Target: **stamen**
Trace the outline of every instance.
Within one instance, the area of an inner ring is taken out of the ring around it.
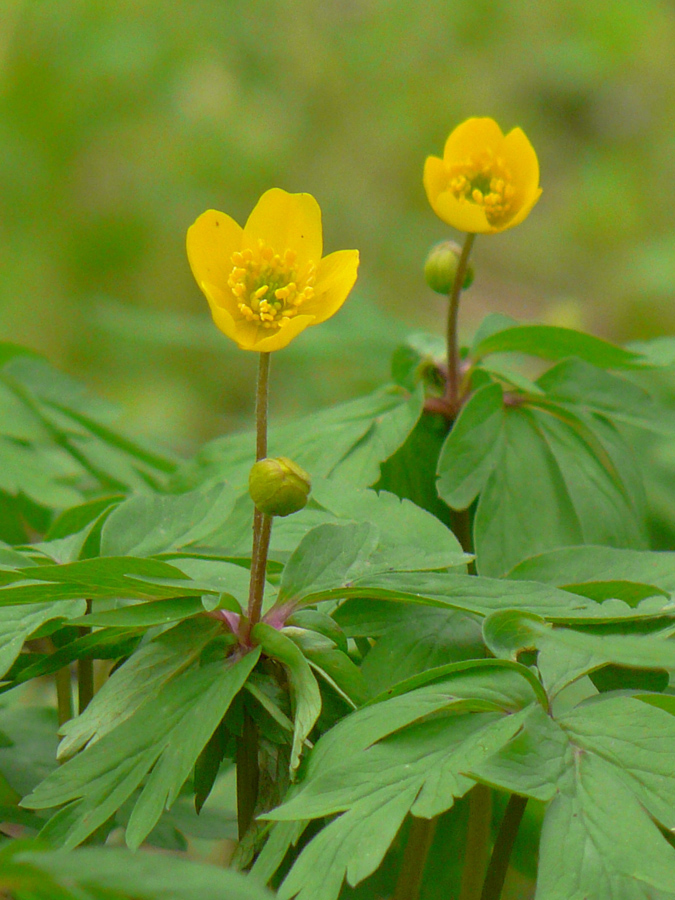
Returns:
[[[234,252],[231,257],[232,268],[228,278],[228,285],[237,301],[237,308],[243,319],[266,329],[279,329],[288,323],[298,312],[298,307],[314,297],[314,286],[316,279],[316,263],[309,261],[300,271],[296,266],[297,252],[289,248],[280,253],[276,252],[260,238],[256,247]]]
[[[467,158],[465,162],[449,167],[447,171],[448,181],[448,188],[458,200],[473,203],[483,208],[488,222],[495,225],[508,217],[512,200],[516,193],[511,174],[503,157],[494,157],[489,150]]]

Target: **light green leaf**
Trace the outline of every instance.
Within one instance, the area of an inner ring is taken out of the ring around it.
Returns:
[[[69,890],[76,887],[78,899],[109,896],[111,891],[140,900],[236,900],[271,900],[272,894],[251,879],[235,871],[186,860],[169,855],[158,856],[147,854],[135,854],[119,849],[105,848],[83,848],[73,852],[21,852],[14,857],[17,863],[24,864],[35,872],[45,873],[68,890],[68,897],[75,897]],[[26,885],[35,885],[35,873]]]
[[[287,668],[291,687],[291,696],[294,712],[294,731],[290,765],[291,773],[298,767],[303,746],[321,711],[321,697],[317,682],[308,663],[299,647],[289,638],[265,623],[260,622],[253,627],[252,635],[267,655],[279,660]]]
[[[375,526],[364,523],[360,524],[335,525],[329,524],[318,526],[307,534],[287,563],[283,573],[279,593],[278,604],[296,604],[309,595],[337,587],[365,573],[371,565],[370,559],[378,545],[379,531]]]
[[[643,547],[646,540],[643,518],[644,496],[642,486],[626,446],[614,429],[601,419],[582,418],[556,406],[507,409],[504,416],[504,440],[502,454],[488,480],[479,500],[474,527],[478,571],[486,575],[501,575],[526,556],[562,546],[597,542],[623,547]]]
[[[464,509],[468,507],[483,488],[487,479],[501,455],[501,447],[503,420],[503,395],[499,385],[489,384],[476,391],[462,410],[443,446],[438,463],[438,494],[451,508]]]
[[[641,551],[603,547],[591,547],[578,546],[562,548],[536,555],[525,560],[509,572],[509,579],[535,580],[544,583],[562,585],[621,580],[653,585],[669,593],[675,592],[675,552]]]
[[[475,618],[453,610],[442,610],[401,604],[397,624],[390,623],[374,646],[368,653],[362,665],[363,676],[373,697],[390,687],[412,676],[441,665],[456,661],[479,658],[485,655],[480,626]]]
[[[663,411],[659,409],[645,390],[625,378],[605,372],[579,359],[566,359],[553,366],[538,379],[537,384],[550,399],[574,409],[579,408],[598,413],[616,422],[622,422],[662,433],[673,434],[672,424],[664,420]]]
[[[81,599],[31,605],[28,609],[24,607],[10,607],[0,608],[0,676],[4,676],[16,660],[26,639],[48,621],[72,619],[83,614],[86,610],[86,601]]]
[[[517,352],[531,355],[550,360],[560,360],[569,357],[577,357],[600,368],[615,369],[641,368],[649,364],[647,360],[639,354],[622,348],[588,334],[570,329],[552,326],[536,325],[516,325],[492,334],[472,348],[472,357],[477,361],[493,353]]]
[[[164,808],[172,805],[198,757],[258,659],[259,649],[228,665],[221,660],[186,670],[173,679],[160,694],[142,705],[128,718],[54,772],[21,802],[32,809],[45,809],[70,804],[60,813],[65,813],[65,824],[59,838],[64,847],[71,848],[80,843],[110,817],[148,777],[135,805],[127,829],[127,842],[130,847],[137,848],[156,824]]]
[[[318,480],[313,487],[313,499],[327,510],[343,519],[350,519],[359,523],[371,523],[378,528],[379,546],[371,558],[373,569],[397,571],[435,569],[464,566],[468,558],[451,530],[444,526],[435,516],[411,502],[386,491],[359,490],[341,479]]]
[[[512,610],[506,610],[488,615],[483,626],[484,639],[491,651],[498,657],[516,660],[522,650],[539,649],[538,666],[548,692],[553,696],[573,680],[608,663],[638,668],[675,670],[675,641],[669,639],[671,628],[661,634],[593,634],[562,627],[555,627],[534,614]]]
[[[166,495],[156,494],[131,497],[115,509],[105,522],[101,537],[101,556],[149,556],[198,544],[208,535],[219,527],[232,511],[236,497],[235,492],[225,483],[206,490],[200,490],[178,495]]]
[[[58,759],[67,759],[88,745],[92,745],[106,734],[120,725],[146,703],[154,699],[172,679],[195,662],[209,641],[215,637],[219,630],[218,624],[212,620],[199,619],[186,621],[163,632],[152,640],[140,646],[106,681],[83,713],[61,726],[60,733],[64,736],[58,748]]]
[[[311,759],[307,778],[287,803],[269,815],[275,819],[301,819],[343,813],[306,846],[280,890],[280,898],[300,897],[304,900],[335,900],[345,877],[352,887],[372,873],[380,863],[408,811],[428,819],[453,806],[455,797],[463,795],[474,782],[463,774],[472,758],[477,762],[492,755],[519,730],[525,711],[505,715],[494,702],[499,693],[486,694],[487,680],[464,675],[454,679],[460,694],[451,693],[450,681],[425,688],[360,711],[348,717],[322,739]],[[424,720],[432,710],[453,713]],[[518,676],[506,671],[502,686]],[[467,696],[473,681],[478,695]]]
[[[392,455],[405,440],[420,415],[424,399],[421,385],[411,394],[399,387],[388,386],[370,395],[333,407],[270,431],[268,456],[286,455],[293,447],[293,459],[314,477],[339,477],[363,487],[374,484],[380,476],[380,463]],[[227,480],[236,488],[246,489],[249,470],[254,461],[254,435],[247,433],[216,440],[203,447],[195,458],[177,473],[174,484],[184,490],[200,485],[211,486]]]

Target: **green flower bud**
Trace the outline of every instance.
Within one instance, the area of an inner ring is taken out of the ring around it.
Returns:
[[[428,255],[425,263],[424,272],[427,284],[435,291],[442,294],[449,294],[453,285],[462,249],[458,244],[452,241],[447,240],[440,242],[433,246]],[[474,277],[473,267],[469,263],[462,287],[466,289],[472,284]]]
[[[249,492],[257,509],[268,515],[284,517],[300,510],[306,505],[311,488],[311,480],[309,474],[290,459],[283,457],[262,459],[254,464],[249,474]]]

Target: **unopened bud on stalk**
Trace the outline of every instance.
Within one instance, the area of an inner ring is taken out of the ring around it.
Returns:
[[[427,284],[435,291],[441,294],[449,294],[452,288],[463,248],[453,241],[446,240],[438,243],[432,247],[425,262],[424,273]],[[462,288],[466,289],[472,284],[474,277],[473,267],[469,264],[465,276]]]
[[[262,459],[254,464],[249,474],[249,493],[257,509],[270,516],[287,516],[304,508],[311,490],[311,480],[309,474],[290,459],[283,457]]]

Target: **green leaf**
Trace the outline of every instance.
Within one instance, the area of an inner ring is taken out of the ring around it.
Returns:
[[[106,681],[83,713],[65,723],[60,729],[63,739],[58,749],[58,759],[67,759],[87,746],[93,744],[132,716],[146,703],[157,697],[171,680],[194,663],[207,645],[220,632],[216,621],[201,619],[186,621],[163,632],[152,640],[141,645]]]
[[[302,652],[291,639],[265,623],[260,622],[253,627],[252,635],[267,655],[279,660],[288,671],[291,689],[291,698],[294,711],[294,730],[290,764],[291,773],[298,767],[303,746],[321,711],[321,696],[316,680],[307,661]]]
[[[561,546],[595,542],[624,547],[644,547],[643,491],[628,451],[616,432],[606,422],[585,420],[557,408],[528,408],[505,409],[503,450],[479,500],[474,526],[478,571],[486,575],[501,575],[525,557]]]
[[[376,486],[378,490],[383,489],[410,500],[418,506],[428,511],[449,527],[451,523],[450,508],[438,497],[435,476],[440,451],[448,433],[449,424],[443,415],[424,413],[419,419],[403,445],[382,465],[382,476]]]
[[[198,757],[260,656],[257,650],[228,665],[219,660],[197,668],[193,667],[175,677],[160,694],[142,705],[137,711],[95,743],[67,762],[46,779],[21,804],[34,809],[46,809],[67,804],[64,827],[59,841],[68,849],[76,846],[101,825],[126,801],[147,776],[144,787],[135,803],[127,828],[127,844],[136,849],[159,820],[163,809],[172,805]]]
[[[569,409],[580,408],[600,414],[615,422],[622,422],[658,432],[673,434],[672,426],[664,420],[663,413],[645,390],[625,378],[600,370],[595,366],[578,359],[567,359],[553,366],[538,379],[537,384],[552,401],[568,405]]]
[[[279,590],[278,604],[297,604],[309,595],[337,587],[365,573],[370,565],[370,558],[378,545],[379,533],[377,528],[366,523],[341,525],[325,524],[311,530],[302,541],[285,566]]]
[[[124,500],[124,494],[115,494],[94,499],[82,504],[63,511],[52,523],[45,537],[45,541],[49,542],[66,537],[81,531],[88,525],[99,519],[102,514]]]
[[[453,610],[443,610],[403,606],[399,614],[397,624],[390,624],[367,655],[362,665],[362,670],[371,696],[375,696],[390,687],[412,676],[446,663],[479,658],[485,655],[480,626],[474,618]]]
[[[73,852],[20,852],[14,858],[17,863],[27,866],[33,872],[45,873],[68,893],[61,895],[45,893],[43,897],[52,897],[56,900],[75,897],[70,888],[77,888],[77,897],[83,900],[112,896],[111,892],[141,900],[246,900],[271,900],[272,894],[251,879],[235,871],[165,855],[160,858],[150,854],[133,854],[120,849],[83,848]],[[35,874],[25,883],[31,887],[35,882]]]
[[[56,768],[57,730],[58,726],[56,710],[50,707],[0,707],[0,730],[11,741],[11,745],[0,747],[0,770],[13,790],[23,797],[32,790]]]
[[[370,395],[327,409],[289,424],[270,429],[268,456],[286,455],[293,447],[293,459],[314,477],[337,477],[345,479],[356,485],[366,487],[376,482],[380,475],[380,463],[392,455],[405,440],[420,415],[424,399],[421,385],[412,394],[396,386],[388,386]],[[254,461],[254,437],[250,432],[216,440],[204,446],[193,460],[178,471],[173,483],[174,489],[187,490],[201,485],[212,486],[227,480],[237,489],[245,490],[249,471]]]
[[[639,354],[622,348],[588,334],[570,329],[544,325],[516,325],[489,335],[472,348],[472,358],[477,361],[493,353],[517,352],[552,360],[560,360],[569,357],[577,357],[600,368],[613,369],[641,368],[649,364],[647,360]]]
[[[318,481],[313,487],[313,499],[324,508],[343,519],[350,519],[362,523],[370,523],[378,529],[379,546],[370,561],[374,569],[397,571],[435,569],[464,566],[469,558],[463,551],[454,534],[433,515],[420,507],[387,491],[358,490],[344,481],[333,479]]]
[[[662,596],[645,599],[636,607],[615,599],[598,603],[579,594],[555,589],[542,583],[439,573],[423,573],[417,574],[394,573],[386,575],[364,576],[343,587],[312,596],[315,603],[320,599],[360,598],[346,601],[335,613],[336,620],[351,636],[376,636],[383,633],[382,626],[399,621],[395,603],[378,604],[377,601],[403,601],[408,603],[454,609],[483,616],[506,608],[531,612],[557,622],[608,622],[673,615],[671,600]]]
[[[112,610],[92,613],[75,620],[73,624],[95,627],[128,628],[146,628],[159,625],[165,625],[204,613],[204,606],[200,597],[187,597],[171,598],[154,601],[148,601]]]
[[[142,557],[199,544],[204,538],[219,527],[232,511],[236,497],[235,493],[228,485],[224,484],[205,490],[199,490],[179,495],[143,495],[131,497],[115,509],[105,522],[101,538],[101,556],[121,556],[126,555]]]
[[[560,719],[559,723],[575,752],[565,757],[566,769],[559,783],[557,795],[546,814],[541,840],[538,897],[554,900],[585,896],[592,900],[623,900],[670,896],[675,879],[675,852],[661,835],[650,816],[668,830],[675,824],[675,779],[673,775],[673,749],[675,738],[675,720],[665,712],[628,697],[602,699],[579,707]]]
[[[462,410],[443,446],[438,463],[438,494],[453,509],[466,509],[481,491],[501,454],[501,447],[503,420],[503,394],[499,385],[489,384],[476,391]]]
[[[72,479],[73,471],[56,453],[39,453],[32,447],[11,439],[0,436],[0,488],[13,496],[23,494],[38,504],[61,509],[81,502],[83,498],[81,492],[64,482]]]
[[[453,806],[455,797],[463,795],[474,782],[462,774],[471,759],[478,761],[493,754],[519,730],[524,713],[514,711],[522,697],[534,698],[530,691],[522,686],[516,673],[504,671],[500,677],[465,672],[453,678],[364,709],[348,717],[322,739],[312,755],[307,777],[291,799],[268,816],[274,819],[305,819],[343,812],[304,848],[280,891],[280,898],[298,897],[316,900],[332,900],[337,897],[344,877],[352,887],[376,870],[408,811],[428,819]],[[512,715],[500,711],[500,687],[507,690],[513,685],[516,696],[505,698]]]
[[[662,634],[593,634],[562,627],[555,627],[534,614],[504,609],[487,617],[483,625],[484,639],[491,651],[498,657],[516,660],[520,651],[534,649],[539,650],[538,665],[548,692],[553,696],[573,680],[608,663],[638,668],[675,670],[675,641],[669,639],[670,629]]]
[[[559,585],[572,584],[576,585],[595,582],[609,582],[619,580],[653,585],[669,593],[675,592],[675,552],[649,551],[638,551],[605,547],[581,547],[563,548],[534,556],[525,560],[508,573],[509,579],[535,580],[540,582]]]
[[[10,607],[0,608],[0,676],[4,676],[14,663],[22,649],[25,640],[46,622],[71,619],[83,615],[86,610],[86,601],[81,599],[31,605],[28,609],[24,607]]]

